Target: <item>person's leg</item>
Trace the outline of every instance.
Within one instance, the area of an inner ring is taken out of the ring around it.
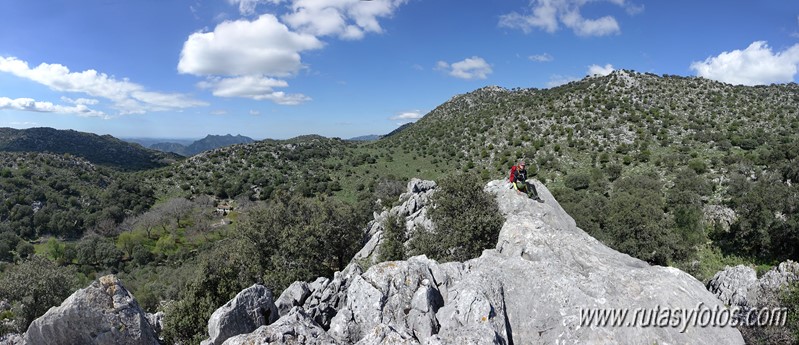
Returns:
[[[527,185],[527,193],[529,197],[536,200],[540,200],[540,198],[537,192],[535,185],[531,183],[526,183]]]
[[[527,193],[526,182],[520,181],[516,181],[515,184],[517,190],[524,193]]]

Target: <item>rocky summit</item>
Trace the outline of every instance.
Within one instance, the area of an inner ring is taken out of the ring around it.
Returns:
[[[407,260],[377,263],[364,271],[358,262],[372,255],[364,255],[330,280],[324,277],[311,284],[297,284],[277,300],[289,301],[282,309],[292,308],[273,324],[262,326],[253,333],[228,339],[225,344],[301,343],[306,344],[656,344],[744,344],[740,332],[732,327],[602,327],[581,325],[581,312],[593,308],[629,310],[696,309],[699,304],[705,308],[724,308],[723,304],[696,279],[675,268],[653,266],[607,247],[581,230],[542,184],[535,183],[545,203],[535,202],[514,191],[504,181],[492,181],[484,188],[495,195],[506,220],[502,228],[496,248],[484,251],[480,257],[464,262],[438,263],[423,256],[413,257]],[[409,201],[417,204],[420,200],[412,194],[427,193],[435,184],[426,184],[424,189],[413,183],[403,205],[398,206],[408,221],[418,223],[421,210],[407,205]]]
[[[740,331],[732,327],[606,326],[583,324],[583,314],[590,309],[628,310],[631,316],[637,310],[726,308],[699,280],[675,268],[654,266],[611,249],[581,230],[541,183],[535,183],[544,203],[539,203],[513,190],[506,181],[491,181],[484,188],[495,196],[505,220],[495,248],[484,251],[480,257],[463,262],[440,263],[421,255],[404,261],[374,262],[374,252],[380,245],[373,243],[332,279],[321,277],[310,283],[296,281],[275,300],[265,287],[252,286],[215,312],[209,324],[209,343],[238,344],[620,344],[744,344]],[[86,343],[96,343],[97,331],[70,326],[87,323],[77,319],[82,313],[61,312],[63,318],[74,322],[55,322],[53,310],[41,319],[50,320],[47,333],[42,332],[44,321],[34,321],[25,339],[44,334],[52,341],[64,343],[82,336]],[[99,326],[104,337],[116,337],[118,343],[145,343],[153,335],[143,315],[125,312],[126,318],[115,316],[126,310],[115,306],[102,320],[116,320],[118,327]],[[404,216],[409,231],[426,222],[424,215],[429,194],[435,191],[435,183],[413,180],[402,198],[403,203],[389,211]],[[110,307],[109,294],[103,293],[92,301]],[[222,319],[247,321],[240,325],[219,326]],[[82,289],[63,303],[69,305],[87,292]],[[88,288],[108,291],[109,287],[100,280]],[[380,232],[373,221],[369,230],[373,240]],[[132,334],[136,324],[142,326],[139,333]],[[138,321],[131,326],[128,320]]]

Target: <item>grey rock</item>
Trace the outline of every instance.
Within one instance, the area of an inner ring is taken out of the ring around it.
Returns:
[[[159,344],[156,335],[145,315],[133,297],[121,284],[115,276],[109,275],[99,278],[86,288],[78,290],[69,297],[58,307],[54,307],[30,325],[24,337],[24,344]]]
[[[788,260],[767,271],[759,280],[753,268],[741,265],[733,267],[727,267],[723,270],[716,273],[707,286],[708,290],[713,293],[723,302],[728,305],[740,307],[744,310],[755,308],[772,307],[782,289],[792,283],[799,280],[799,263]]]
[[[311,292],[307,283],[298,281],[293,283],[283,291],[275,303],[278,310],[279,315],[282,316],[286,315],[293,307],[303,305],[308,296],[310,296]]]
[[[25,345],[24,340],[22,335],[15,333],[11,333],[13,334],[8,334],[1,336],[0,337],[0,345]]]
[[[509,331],[509,322],[506,315],[503,286],[501,282],[482,272],[477,271],[472,274],[468,274],[450,289],[448,299],[436,315],[441,325],[441,333],[438,338],[447,343],[460,343],[466,339],[470,339],[478,343],[499,344],[509,344],[512,337]],[[463,334],[471,334],[468,338],[463,338]]]
[[[546,187],[537,181],[533,181],[544,203],[537,202],[514,192],[505,181],[492,181],[484,189],[493,193],[506,220],[500,232],[496,250],[486,250],[481,257],[467,262],[464,277],[480,272],[501,283],[508,330],[514,344],[543,343],[612,343],[634,344],[643,343],[742,344],[744,340],[734,327],[690,327],[683,333],[676,327],[603,327],[582,325],[581,310],[592,308],[626,310],[665,308],[695,309],[700,302],[708,308],[725,307],[698,280],[676,268],[653,266],[607,247],[577,227],[574,221],[561,207]]]
[[[373,264],[365,273],[358,265],[337,273],[332,280],[321,278],[309,284],[310,295],[301,308],[295,308],[292,313],[308,317],[295,319],[295,326],[307,330],[309,321],[326,330],[332,341],[341,344],[393,343],[402,344],[652,344],[744,344],[740,332],[733,327],[689,327],[683,331],[678,327],[610,327],[582,324],[581,311],[596,308],[636,311],[645,309],[668,308],[696,309],[698,304],[710,309],[726,307],[700,282],[676,268],[654,266],[611,249],[582,231],[556,201],[546,187],[533,180],[544,203],[536,202],[514,192],[505,181],[492,181],[484,189],[495,195],[505,219],[495,249],[485,250],[480,257],[464,262],[438,263],[423,256],[412,257],[407,260]],[[413,199],[414,191],[423,191],[425,187],[416,182],[401,198],[406,201]],[[422,213],[423,207],[405,205],[397,214],[416,209],[405,217]],[[771,279],[776,282],[794,270],[785,265],[782,274]],[[329,320],[328,326],[315,320]],[[285,317],[286,326],[292,321]]]
[[[749,266],[740,265],[733,267],[726,267],[723,271],[717,272],[707,285],[708,290],[728,306],[747,306],[750,304],[747,298],[748,291],[750,287],[757,283],[757,275],[755,270]]]
[[[151,313],[146,313],[145,315],[149,324],[150,324],[154,331],[155,331],[156,335],[160,335],[163,330],[163,326],[164,314],[163,312],[158,312],[153,314]]]
[[[229,338],[237,335],[250,333],[257,329],[258,327],[272,323],[278,318],[278,312],[273,300],[272,292],[267,288],[261,285],[256,284],[240,292],[231,300],[214,312],[208,322],[209,340],[209,344],[219,345]]]
[[[747,292],[747,298],[749,302],[746,306],[754,308],[769,307],[773,307],[782,289],[791,283],[799,280],[799,264],[790,260],[781,263],[768,271],[759,279],[755,283],[751,285]]]
[[[358,263],[354,262],[348,265],[343,271],[335,273],[332,280],[320,277],[316,281],[309,285],[310,295],[305,301],[303,305],[303,309],[311,318],[315,322],[325,329],[329,328],[332,319],[343,306],[346,300],[346,291],[354,277],[358,276],[364,271]]]
[[[365,244],[360,251],[356,253],[352,261],[372,265],[378,263],[380,246],[383,239],[382,233],[384,229],[384,224],[390,214],[402,220],[403,218],[409,241],[415,232],[425,229],[433,229],[434,225],[427,215],[427,210],[426,206],[429,204],[431,195],[435,192],[436,184],[434,181],[427,181],[414,178],[408,184],[406,193],[401,194],[399,198],[400,204],[399,205],[375,215],[373,220],[369,222],[365,231],[367,239]]]
[[[414,178],[409,181],[407,188],[409,192],[414,193],[423,193],[431,190],[437,187],[434,181],[427,180],[423,180],[416,178]]]
[[[434,315],[443,304],[443,299],[439,290],[446,287],[450,280],[445,276],[448,270],[423,256],[417,256],[405,261],[384,262],[371,267],[366,273],[355,277],[347,290],[346,304],[332,320],[329,334],[342,343],[356,343],[365,337],[380,324],[385,324],[400,333],[413,335],[418,340],[429,337],[438,332],[438,322]]]
[[[282,317],[272,324],[260,327],[252,333],[240,335],[228,339],[222,344],[227,345],[286,344],[323,345],[336,345],[336,341],[329,336],[322,327],[317,324],[306,314],[299,307],[295,307]]]
[[[721,205],[707,205],[703,207],[703,219],[705,223],[713,225],[717,224],[720,225],[723,231],[729,231],[731,225],[737,220],[737,216],[736,212],[732,209],[728,207]]]
[[[355,344],[358,345],[371,345],[375,344],[388,345],[416,345],[421,344],[413,336],[398,331],[390,326],[383,324],[379,324],[366,334],[367,335]]]

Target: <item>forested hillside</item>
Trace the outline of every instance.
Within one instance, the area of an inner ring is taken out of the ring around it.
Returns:
[[[796,84],[751,87],[734,86],[704,79],[617,71],[607,76],[588,78],[551,89],[507,89],[489,86],[448,100],[421,119],[373,142],[354,142],[311,135],[285,140],[266,140],[215,149],[163,166],[135,153],[96,143],[99,156],[41,153],[51,143],[43,137],[26,146],[34,153],[1,153],[0,258],[0,271],[0,291],[14,291],[10,277],[32,270],[57,272],[50,276],[72,275],[84,281],[108,272],[117,273],[149,312],[166,308],[160,301],[181,301],[171,305],[183,319],[173,319],[173,339],[194,339],[203,328],[211,311],[253,281],[267,282],[278,294],[290,281],[331,274],[353,255],[371,213],[393,205],[411,177],[446,180],[451,187],[456,174],[470,186],[505,177],[510,166],[520,159],[527,160],[531,176],[542,181],[581,228],[611,247],[654,264],[679,266],[704,282],[726,264],[748,263],[768,267],[785,259],[799,260],[799,88]],[[65,295],[51,295],[33,307],[22,302],[32,296],[21,294],[8,299],[14,307],[0,313],[7,330],[22,329],[32,316]],[[128,169],[153,168],[135,172],[111,170],[103,165]],[[59,147],[78,147],[79,143],[55,141]],[[110,157],[133,164],[125,167],[103,157]],[[57,283],[41,277],[41,286]],[[75,138],[101,138],[83,133]]]
[[[502,175],[518,158],[528,159],[533,175],[553,187],[556,196],[582,228],[616,248],[651,262],[663,264],[676,261],[693,261],[699,255],[723,253],[755,258],[766,262],[797,257],[796,246],[799,236],[796,182],[799,178],[799,86],[793,84],[750,87],[729,85],[700,78],[643,74],[630,71],[617,71],[605,77],[591,77],[552,89],[508,89],[488,87],[454,97],[405,130],[378,143],[381,147],[397,149],[446,160],[460,170],[480,172],[484,178]],[[703,277],[713,271],[700,272],[701,267],[686,267]]]
[[[0,128],[0,152],[36,152],[60,154],[68,154],[84,158],[92,163],[129,171],[150,169],[165,166],[176,160],[176,156],[152,150],[146,149],[139,145],[122,141],[109,135],[100,136],[90,133],[79,132],[72,130],[58,130],[51,128],[33,128],[21,130],[9,128]]]

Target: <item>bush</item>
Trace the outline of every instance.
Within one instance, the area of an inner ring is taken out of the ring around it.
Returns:
[[[180,299],[167,306],[165,312],[163,337],[169,344],[198,344],[207,337],[207,322],[213,312],[235,296],[240,291],[258,281],[255,273],[252,269],[252,261],[239,250],[239,245],[232,241],[224,241],[209,253],[201,258],[193,277],[182,291]]]
[[[60,267],[43,257],[33,256],[28,260],[12,266],[0,276],[0,295],[12,303],[18,329],[12,331],[23,333],[33,320],[43,315],[50,307],[57,306],[77,288],[78,283],[76,279],[77,274],[73,268]]]
[[[591,178],[587,173],[578,172],[568,175],[564,179],[564,185],[569,188],[576,190],[586,189],[590,186]]]
[[[390,215],[386,220],[384,224],[383,241],[381,244],[379,252],[379,262],[389,261],[402,260],[405,258],[405,248],[404,244],[407,239],[406,238],[405,226],[400,221],[398,217],[394,215]]]
[[[263,279],[266,285],[275,291],[280,291],[295,281],[312,279],[321,276],[331,276],[334,271],[343,269],[352,257],[363,245],[363,233],[361,227],[365,222],[363,216],[358,214],[352,207],[339,201],[324,198],[308,199],[281,193],[264,207],[253,209],[238,227],[236,237],[241,239],[263,273]]]
[[[464,261],[479,256],[484,249],[495,247],[498,235],[504,219],[500,213],[494,196],[483,191],[481,182],[476,175],[459,174],[446,177],[440,180],[436,191],[431,198],[432,206],[428,212],[436,228],[428,231],[419,231],[410,242],[411,252],[415,255],[424,254],[433,259],[444,262],[451,261]]]
[[[648,175],[637,175],[617,180],[614,184],[614,193],[611,197],[607,209],[607,233],[613,248],[654,264],[666,265],[673,255],[676,240],[674,234],[665,226],[664,204],[661,188],[661,183],[657,177]]]

